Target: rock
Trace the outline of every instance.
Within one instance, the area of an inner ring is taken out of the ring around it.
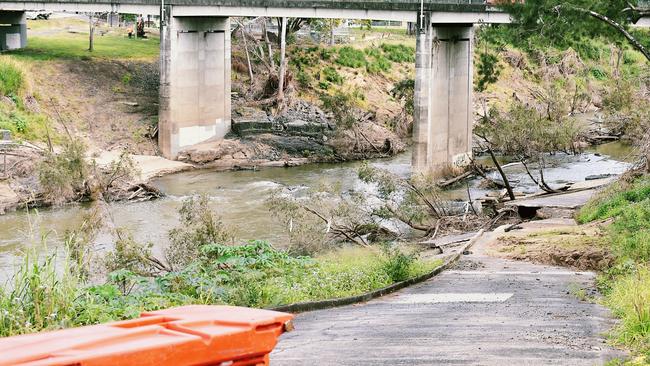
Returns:
[[[293,156],[299,156],[301,155],[307,157],[312,155],[316,155],[322,157],[334,156],[334,152],[332,148],[322,144],[316,140],[308,137],[284,136],[266,134],[255,137],[255,140],[261,142],[286,153]]]
[[[239,151],[232,155],[233,160],[234,159],[236,159],[243,160],[247,158],[246,154],[240,151]]]
[[[20,202],[20,198],[18,196],[7,182],[0,182],[0,214],[4,214],[7,211],[15,208]]]
[[[314,137],[322,140],[326,132],[335,129],[334,125],[329,123],[327,116],[321,109],[310,103],[303,101],[299,101],[295,103],[281,115],[275,119],[282,127],[282,135]]]
[[[319,123],[313,123],[305,121],[299,119],[287,123],[284,125],[286,134],[293,135],[302,136],[319,137],[323,138],[327,125]]]
[[[233,111],[232,122],[232,132],[240,136],[245,136],[264,133],[270,133],[283,129],[279,125],[262,110],[248,107],[240,107]]]

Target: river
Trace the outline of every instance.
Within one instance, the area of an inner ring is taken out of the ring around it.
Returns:
[[[226,171],[198,170],[165,176],[155,180],[151,183],[166,194],[166,198],[142,203],[115,203],[108,205],[111,218],[115,226],[127,228],[138,242],[153,242],[155,252],[167,244],[167,232],[178,224],[177,209],[184,198],[197,193],[207,194],[210,198],[212,207],[235,233],[238,239],[266,239],[280,247],[285,239],[283,228],[270,215],[265,202],[271,190],[280,187],[306,188],[324,184],[340,184],[343,190],[361,190],[372,194],[373,187],[361,182],[356,174],[360,161],[340,164],[313,164],[290,168],[269,168],[256,171]],[[57,208],[24,210],[0,216],[0,279],[7,279],[13,271],[22,252],[29,247],[53,249],[60,247],[66,231],[79,225],[83,218],[83,214],[90,209],[88,205],[71,205]],[[557,155],[549,158],[549,168],[545,170],[545,176],[550,185],[581,181],[590,175],[607,173],[619,174],[626,170],[630,148],[618,143],[598,146],[588,153],[577,156]],[[410,174],[411,155],[407,152],[388,159],[373,160],[370,164],[403,176]],[[506,168],[516,187],[521,191],[532,192],[537,189],[523,171],[522,165],[513,165]],[[460,187],[443,193],[445,198],[452,200],[467,200],[467,187]],[[484,195],[490,191],[481,187],[481,181],[477,179],[469,182],[470,194],[474,198]],[[112,237],[106,233],[101,233],[97,239],[96,246],[98,250],[104,250],[112,245]]]

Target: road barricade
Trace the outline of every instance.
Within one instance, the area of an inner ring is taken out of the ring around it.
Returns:
[[[126,321],[4,338],[0,338],[0,365],[12,365],[31,366],[42,365],[75,366],[184,366],[195,365],[248,366],[269,365],[269,355],[282,333],[291,329],[292,315],[273,311],[229,306],[209,306],[195,305],[143,313],[140,318]]]

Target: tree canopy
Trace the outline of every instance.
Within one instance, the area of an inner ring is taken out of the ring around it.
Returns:
[[[511,37],[526,41],[532,44],[553,46],[562,48],[573,47],[582,40],[595,37],[604,37],[616,42],[627,42],[650,60],[650,53],[648,49],[650,38],[640,32],[630,30],[629,26],[644,16],[650,16],[650,10],[638,7],[638,0],[627,1],[623,0],[539,0],[520,3],[503,2],[500,6],[510,13],[517,26],[507,27],[511,33]]]

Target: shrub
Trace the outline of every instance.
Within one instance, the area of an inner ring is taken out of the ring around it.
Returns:
[[[85,184],[89,168],[88,164],[85,159],[86,148],[82,142],[77,140],[68,140],[63,145],[60,153],[48,153],[38,166],[39,181],[43,189],[45,200],[53,204],[58,204],[66,202],[74,198],[80,193],[85,193]]]
[[[406,254],[394,245],[385,245],[383,250],[384,256],[382,264],[383,269],[393,282],[401,282],[411,277],[411,268],[416,260],[416,256],[411,254]]]
[[[389,59],[386,58],[382,53],[380,49],[376,48],[370,48],[365,51],[370,58],[366,68],[369,74],[378,74],[382,72],[386,72],[390,70],[392,65]]]
[[[206,245],[221,244],[231,243],[233,240],[233,235],[225,226],[215,212],[210,209],[209,204],[209,198],[205,195],[201,195],[184,200],[179,211],[180,221],[180,226],[170,231],[169,236],[171,242],[169,246],[165,251],[165,256],[169,264],[175,269],[179,269],[189,264],[198,258],[202,247]]]
[[[301,70],[304,66],[311,67],[318,65],[319,61],[320,52],[318,47],[312,47],[305,49],[299,49],[293,52],[290,59],[292,64],[296,66]]]
[[[358,93],[349,93],[338,91],[332,95],[326,94],[321,94],[320,99],[323,104],[323,109],[333,114],[334,119],[339,126],[348,128],[351,127],[357,123],[357,119],[354,112],[355,107],[357,107],[359,98]]]
[[[337,70],[332,67],[327,67],[323,69],[323,75],[325,80],[332,83],[339,85],[340,85],[344,82],[345,78],[337,72]]]
[[[302,70],[297,71],[297,80],[300,86],[304,88],[308,88],[310,87],[313,80],[313,78],[309,73]]]
[[[354,48],[349,46],[344,46],[339,49],[338,56],[336,60],[336,63],[344,66],[357,69],[365,67],[367,63],[365,55],[363,51]]]
[[[330,61],[332,57],[335,52],[335,50],[330,48],[323,48],[321,49],[320,50],[320,56],[323,61]]]
[[[394,44],[385,44],[385,43],[381,45],[381,48],[384,52],[387,58],[392,61],[401,63],[406,62],[415,62],[415,48],[406,45],[400,44],[392,45]]]

